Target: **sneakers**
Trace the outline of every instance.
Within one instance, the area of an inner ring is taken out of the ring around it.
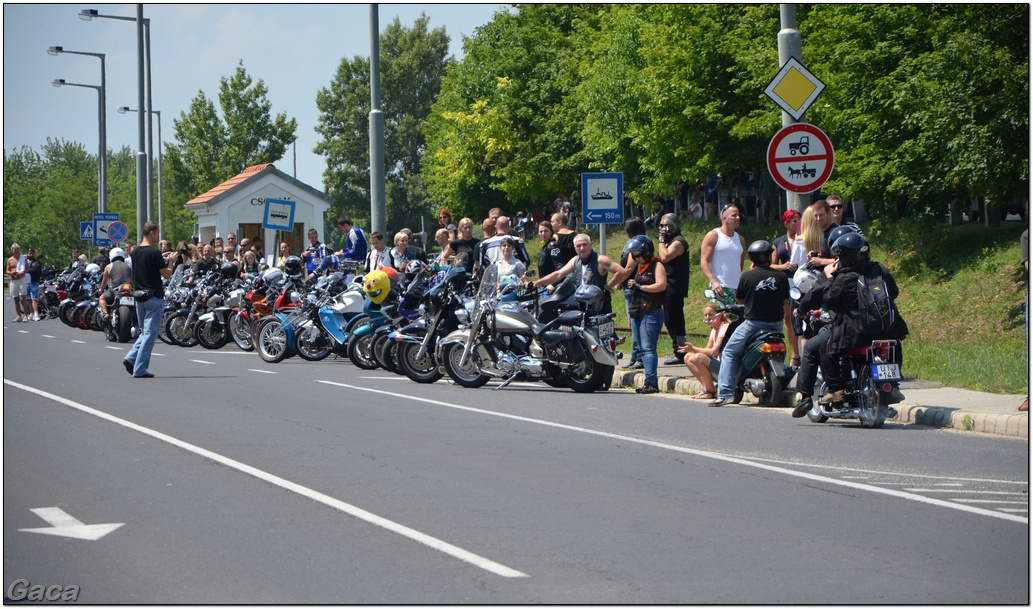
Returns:
[[[13,321],[12,319],[12,323],[20,323],[24,321],[23,316],[19,314]]]
[[[40,321],[39,314],[34,312],[30,318],[30,321]]]
[[[663,365],[678,365],[683,364],[682,356],[676,355],[664,360]]]
[[[643,363],[640,361],[630,363],[627,367],[626,365],[626,369],[632,370],[639,369],[643,369],[644,367]]]
[[[647,385],[649,384],[636,388],[636,393],[643,394],[648,394],[659,393],[659,388],[654,385]]]
[[[792,418],[802,418],[812,409],[813,403],[810,396],[802,396],[800,400],[797,403],[792,413]]]
[[[733,403],[733,396],[728,396],[726,397],[719,397],[713,401],[708,404],[709,407],[719,407]]]
[[[843,389],[834,392],[826,393],[821,399],[821,403],[832,403],[841,402],[845,400],[846,396],[846,391]]]

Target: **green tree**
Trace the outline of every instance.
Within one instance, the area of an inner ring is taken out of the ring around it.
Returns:
[[[183,202],[203,193],[252,165],[275,162],[282,158],[287,148],[296,138],[297,121],[283,113],[271,116],[271,103],[267,99],[268,90],[262,80],[254,81],[247,73],[241,60],[232,78],[221,77],[218,97],[222,115],[217,110],[214,103],[201,90],[192,101],[189,110],[173,120],[174,142],[166,145],[164,155],[166,182],[176,201]]]
[[[427,194],[420,178],[425,144],[423,126],[449,61],[447,53],[449,40],[444,28],[429,29],[429,19],[422,14],[411,28],[403,27],[397,17],[380,35],[381,105],[384,121],[384,147],[386,184],[387,226],[390,232],[402,227],[419,228],[418,218],[429,209]],[[343,59],[330,85],[316,93],[316,103],[320,113],[316,132],[322,137],[313,150],[326,158],[327,168],[324,173],[324,189],[335,201],[334,211],[367,226],[370,218],[369,159],[370,68],[368,57],[355,56],[351,60]]]

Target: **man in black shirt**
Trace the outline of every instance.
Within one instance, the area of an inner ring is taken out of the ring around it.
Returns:
[[[158,238],[158,224],[149,220],[143,227],[143,239],[140,246],[134,248],[131,254],[134,285],[137,291],[136,307],[138,322],[141,333],[123,362],[125,369],[135,378],[152,378],[154,375],[148,371],[151,353],[158,333],[165,306],[162,278],[169,279],[173,271],[168,268],[162,255],[155,245]]]
[[[735,383],[742,358],[751,337],[762,331],[782,331],[784,318],[787,314],[789,303],[789,282],[784,272],[770,269],[770,261],[773,247],[768,241],[758,240],[749,246],[748,254],[754,265],[753,269],[742,274],[735,292],[738,303],[745,303],[745,318],[728,339],[721,353],[717,397],[710,405],[716,407],[732,403]]]

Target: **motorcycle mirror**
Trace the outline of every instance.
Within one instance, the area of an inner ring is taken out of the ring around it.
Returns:
[[[798,300],[802,297],[802,293],[798,288],[794,286],[795,287],[791,287],[789,293],[792,300]]]
[[[527,278],[534,278],[537,276],[537,272],[533,269],[529,269],[525,272],[524,277]]]

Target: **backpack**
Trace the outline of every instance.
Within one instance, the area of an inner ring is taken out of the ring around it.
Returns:
[[[883,334],[891,328],[895,321],[895,311],[885,281],[877,266],[872,268],[858,279],[858,319],[861,332],[866,335],[877,336]]]

